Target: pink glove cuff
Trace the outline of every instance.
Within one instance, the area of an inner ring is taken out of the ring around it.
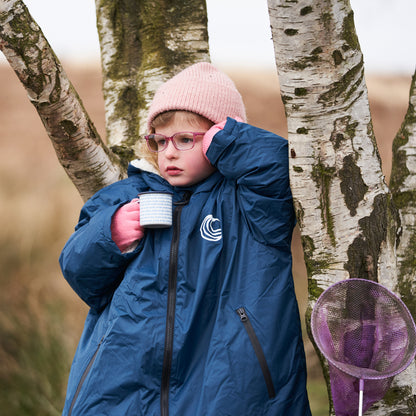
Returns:
[[[202,145],[203,152],[205,156],[208,149],[213,139],[214,135],[218,132],[223,129],[227,121],[228,120],[225,120],[220,123],[213,125],[205,134],[203,138]],[[240,117],[236,117],[235,120],[239,122],[244,122]]]
[[[119,208],[114,215],[112,219],[111,228],[112,238],[115,243],[122,253],[133,251],[136,246],[138,241],[144,236],[144,231],[140,224],[140,206],[136,198],[129,203]]]
[[[226,120],[222,122],[214,125],[206,132],[203,138],[202,145],[202,147],[204,155],[206,155],[206,153],[210,145],[215,134],[221,130],[222,130],[226,123]]]

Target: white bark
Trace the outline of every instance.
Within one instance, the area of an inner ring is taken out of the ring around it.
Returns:
[[[18,0],[0,1],[0,48],[26,89],[29,99],[35,107],[53,144],[60,162],[79,191],[83,199],[87,199],[99,189],[121,178],[122,174],[117,158],[111,154],[101,140],[93,124],[86,113],[81,101],[37,24],[33,20],[22,1]]]
[[[394,142],[394,149],[392,175],[392,190],[394,198],[399,210],[400,218],[400,236],[397,247],[397,262],[400,269],[400,278],[410,292],[408,295],[409,299],[416,294],[416,283],[414,265],[414,251],[416,240],[416,72],[414,73],[409,100],[409,106],[405,120]],[[413,301],[411,307],[412,313],[416,315],[416,302]]]
[[[333,283],[351,277],[371,279],[397,291],[396,247],[397,213],[391,203],[391,196],[385,183],[373,131],[364,76],[363,59],[355,32],[352,13],[348,0],[306,1],[268,0],[270,18],[281,91],[287,113],[291,185],[301,233],[309,279],[309,312],[320,293]],[[395,378],[395,385],[400,388],[401,393],[390,395],[388,404],[382,400],[365,415],[384,416],[394,410],[407,410],[408,393],[414,395],[414,372],[409,371]]]
[[[134,148],[137,156],[139,151],[136,145],[141,137],[147,132],[146,124],[147,110],[157,88],[175,73],[194,62],[201,61],[209,61],[209,50],[206,23],[206,8],[203,1],[197,0],[190,2],[167,5],[163,2],[146,0],[126,2],[122,8],[106,0],[96,0],[97,24],[100,39],[102,63],[104,78],[103,88],[106,111],[107,140],[110,145]],[[126,106],[126,91],[135,91],[138,95]],[[120,60],[120,56],[130,56],[130,66]]]
[[[312,270],[313,277],[323,290],[331,283],[347,278],[352,274],[345,268],[348,261],[348,249],[363,232],[359,222],[373,213],[375,197],[386,196],[388,192],[382,173],[372,129],[361,53],[357,44],[342,37],[343,26],[351,10],[345,1],[334,1],[329,7],[327,2],[315,2],[310,12],[302,16],[302,10],[311,3],[304,1],[290,2],[269,0],[270,13],[280,84],[288,121],[288,130],[291,184],[302,233],[313,241],[314,251],[307,250],[312,256],[312,260],[321,266]],[[377,259],[367,259],[371,263],[364,269],[369,277],[376,278],[378,269],[371,269],[372,264],[377,265]],[[323,12],[327,18],[322,19]]]

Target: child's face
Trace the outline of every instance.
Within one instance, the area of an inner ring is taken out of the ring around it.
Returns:
[[[173,186],[188,186],[196,184],[211,175],[216,170],[204,156],[202,148],[202,143],[203,135],[195,137],[195,143],[192,149],[183,151],[177,150],[170,139],[168,146],[164,151],[158,153],[158,164],[161,175]],[[161,127],[157,127],[155,133],[164,135],[169,137],[178,132],[206,132],[210,127],[209,123],[202,120],[190,123],[182,113],[176,113],[171,122]]]

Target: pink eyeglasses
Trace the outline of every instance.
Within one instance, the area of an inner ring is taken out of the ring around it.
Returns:
[[[170,140],[176,149],[180,151],[190,150],[194,147],[196,136],[203,136],[206,132],[178,132],[170,137],[160,134],[154,134],[146,135],[145,138],[149,150],[156,153],[164,151],[168,146]]]

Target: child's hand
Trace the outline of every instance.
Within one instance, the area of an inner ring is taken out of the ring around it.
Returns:
[[[210,144],[215,134],[224,128],[225,125],[227,120],[225,120],[221,122],[212,126],[205,134],[203,138],[202,146],[204,154],[205,156]],[[244,121],[240,118],[238,117],[234,118],[239,122],[243,122]]]
[[[203,138],[202,144],[202,148],[205,156],[210,144],[215,134],[219,131],[223,129],[226,123],[226,120],[222,122],[214,125],[206,132]]]
[[[112,238],[120,250],[122,252],[126,252],[133,244],[144,236],[144,231],[140,224],[140,208],[139,199],[135,198],[131,202],[124,205],[118,209],[112,219],[111,228]]]

